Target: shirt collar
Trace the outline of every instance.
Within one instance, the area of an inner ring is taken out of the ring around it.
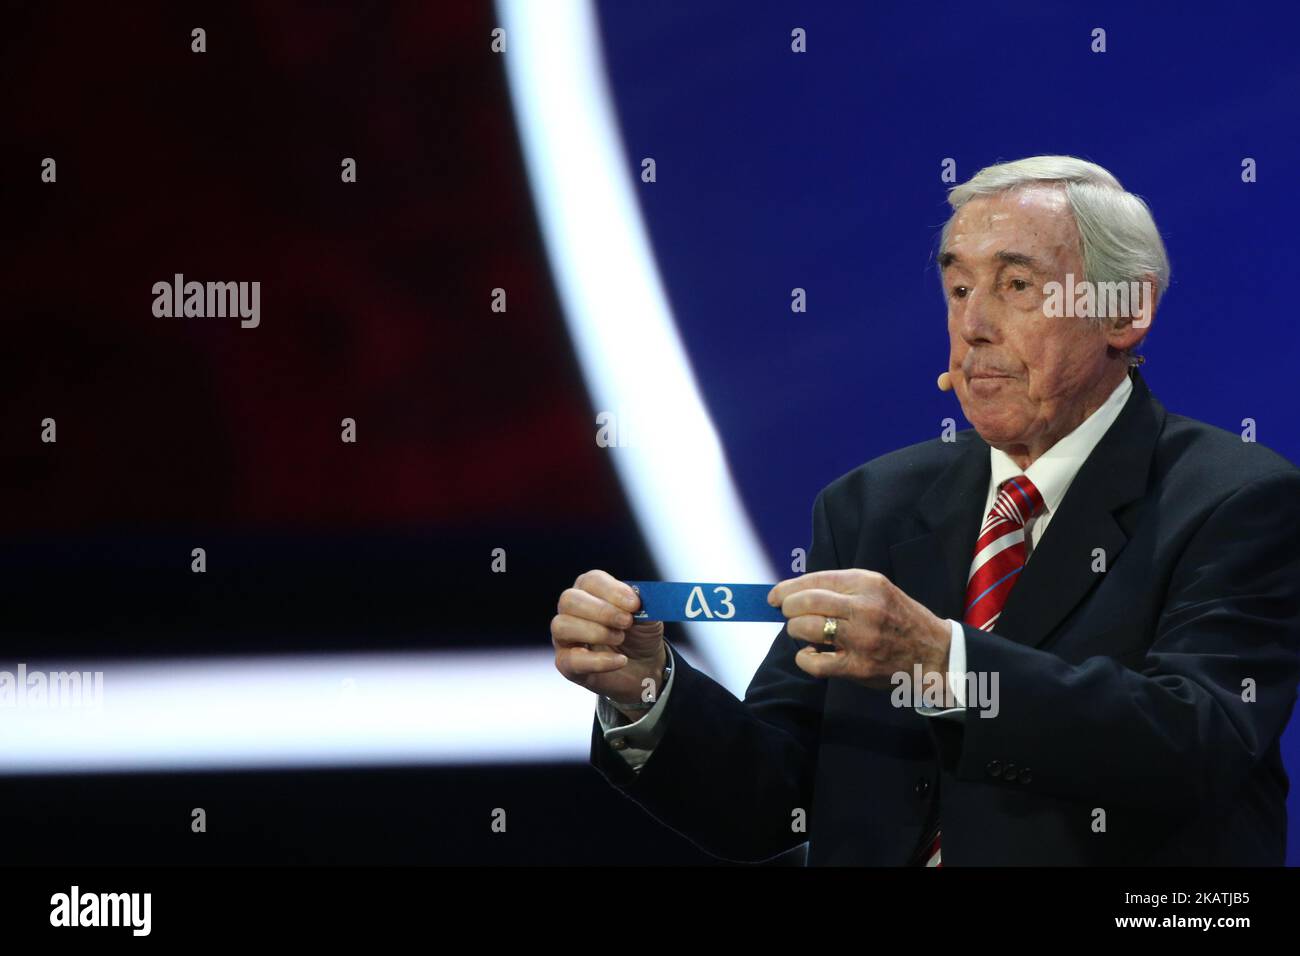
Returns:
[[[1126,374],[1104,403],[1070,433],[1060,439],[1039,458],[1023,471],[1010,456],[998,449],[990,447],[991,477],[994,490],[1009,478],[1025,474],[1036,487],[1043,499],[1046,511],[1055,513],[1076,474],[1097,444],[1117,418],[1133,389],[1130,376]]]

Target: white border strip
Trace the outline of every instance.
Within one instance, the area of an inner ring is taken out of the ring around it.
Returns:
[[[583,761],[588,758],[594,707],[592,694],[564,680],[555,670],[551,650],[467,653],[444,652],[136,662],[27,664],[30,671],[103,671],[102,690],[97,703],[87,697],[77,706],[41,706],[8,692],[0,709],[0,774],[101,772],[550,761]],[[2,668],[15,675],[15,664],[4,663]]]

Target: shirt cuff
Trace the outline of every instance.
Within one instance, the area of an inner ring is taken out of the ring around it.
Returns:
[[[950,708],[933,708],[922,705],[916,708],[917,712],[928,717],[946,717],[950,719],[964,720],[966,711],[966,683],[965,679],[966,661],[965,632],[960,622],[950,619],[951,638],[947,669],[947,685],[952,696],[955,706]]]
[[[663,713],[673,686],[676,670],[671,646],[666,643],[667,663],[671,668],[668,679],[653,707],[637,720],[631,721],[619,710],[602,697],[598,697],[596,715],[606,742],[635,770],[640,770],[662,737],[666,726],[662,721]]]

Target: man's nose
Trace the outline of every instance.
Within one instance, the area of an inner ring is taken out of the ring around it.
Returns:
[[[970,290],[959,314],[958,331],[964,340],[971,345],[996,341],[1000,314],[999,304],[991,290],[981,286]]]

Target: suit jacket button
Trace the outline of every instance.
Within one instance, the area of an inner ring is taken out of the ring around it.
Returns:
[[[914,792],[918,795],[923,795],[928,792],[930,785],[929,780],[923,777],[918,779],[914,787]]]
[[[1000,761],[996,760],[992,760],[987,763],[986,769],[987,773],[992,776],[998,776],[1001,772],[1002,766]]]
[[[1013,781],[1017,779],[1017,774],[1018,772],[1014,764],[1008,763],[1002,774],[1003,779],[1009,781]]]
[[[1019,782],[1028,784],[1031,780],[1031,773],[1030,768],[1021,768],[1019,775]]]
[[[620,751],[626,749],[627,745],[626,737],[617,736],[609,739],[609,743],[613,750]]]

